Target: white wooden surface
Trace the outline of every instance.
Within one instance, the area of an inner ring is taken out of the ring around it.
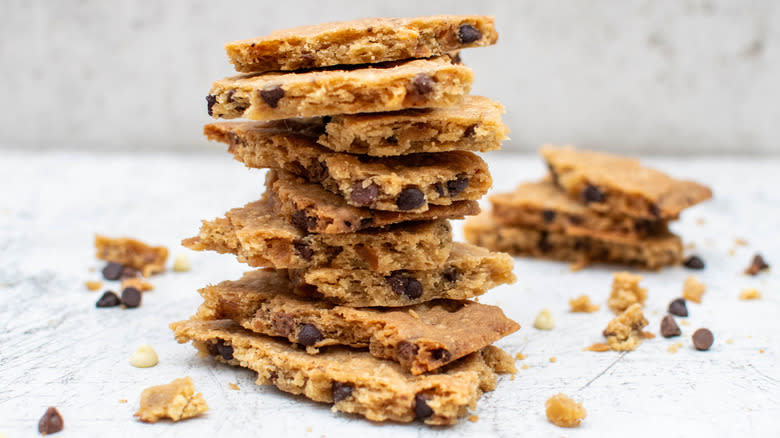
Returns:
[[[214,218],[230,208],[260,197],[262,172],[246,170],[223,153],[207,155],[75,155],[71,153],[29,154],[3,152],[0,160],[0,430],[11,437],[36,436],[37,421],[49,405],[57,406],[67,425],[61,437],[110,436],[225,436],[236,431],[255,436],[357,437],[450,436],[729,436],[776,436],[780,424],[780,370],[778,366],[780,293],[777,270],[753,278],[740,274],[757,250],[773,265],[780,263],[780,161],[774,159],[701,158],[688,161],[665,159],[647,160],[663,170],[707,182],[714,188],[715,200],[688,211],[674,227],[707,262],[707,269],[697,275],[709,287],[702,304],[689,303],[690,325],[682,326],[683,336],[669,341],[657,336],[629,354],[583,352],[580,348],[601,340],[600,332],[612,315],[605,308],[594,314],[569,314],[567,299],[585,292],[602,305],[608,293],[612,268],[593,268],[572,274],[564,264],[516,259],[517,284],[489,291],[480,301],[499,305],[524,328],[498,344],[512,353],[525,352],[530,369],[519,371],[514,380],[503,378],[497,389],[481,398],[476,413],[480,420],[441,430],[418,425],[377,424],[330,411],[329,407],[253,384],[254,373],[219,365],[197,357],[192,346],[176,344],[167,323],[190,316],[200,302],[196,289],[210,282],[237,278],[245,268],[231,256],[188,252],[177,243],[196,232],[201,218]],[[194,265],[190,273],[167,273],[153,279],[156,290],[145,294],[142,307],[132,310],[94,308],[99,292],[88,292],[82,282],[99,279],[102,264],[93,258],[92,240],[94,233],[130,235],[189,254]],[[204,417],[178,423],[143,424],[133,419],[142,388],[189,374],[212,408]],[[656,332],[669,300],[680,296],[682,280],[693,272],[678,268],[644,275],[649,294],[646,310],[652,332]],[[543,174],[538,157],[494,154],[487,155],[499,191]],[[543,405],[548,397],[561,391],[583,402],[589,414],[579,430],[560,429],[545,421]],[[161,363],[150,370],[133,368],[127,361],[141,343],[154,345]],[[691,348],[690,335],[698,327],[709,327],[716,336],[711,352],[697,352]],[[558,326],[551,332],[532,329],[534,315],[544,306],[552,310]],[[761,301],[743,302],[736,297],[744,287],[756,287],[764,294]],[[675,354],[667,352],[667,346],[679,341],[685,345]],[[748,247],[735,246],[735,238],[748,239]],[[229,381],[240,385],[239,392],[228,388]]]

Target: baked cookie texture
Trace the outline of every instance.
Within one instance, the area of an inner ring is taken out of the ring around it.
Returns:
[[[341,65],[364,64],[415,58],[429,58],[471,47],[489,46],[496,43],[497,37],[493,17],[472,15],[440,15],[427,17],[405,18],[369,18],[344,22],[325,23],[275,31],[267,36],[231,42],[224,46],[231,62],[239,72],[262,72],[278,70],[287,71]]]
[[[276,337],[281,337],[306,348],[307,352],[317,354],[320,348],[332,345],[344,345],[356,348],[367,348],[372,356],[395,361],[415,375],[434,370],[476,351],[519,329],[519,325],[505,316],[500,308],[469,301],[437,300],[406,307],[394,308],[354,308],[294,296],[292,284],[283,272],[271,270],[259,270],[248,273],[238,281],[227,281],[199,290],[204,300],[195,317],[204,320],[229,319],[254,332]]]
[[[322,267],[368,269],[382,274],[401,269],[433,269],[446,261],[452,248],[452,228],[447,220],[438,220],[400,223],[383,228],[367,229],[353,233],[337,234],[318,234],[305,231],[291,224],[284,218],[274,213],[268,201],[260,200],[229,211],[222,217],[203,222],[198,236],[182,240],[182,245],[197,251],[207,250],[236,255],[239,261],[254,267],[269,267],[281,269],[302,269]]]
[[[207,111],[212,117],[229,119],[241,117],[253,120],[273,120],[289,118],[394,111],[410,108],[425,108],[446,107],[459,104],[470,90],[473,80],[473,71],[462,64],[454,64],[448,55],[434,58],[376,64],[365,66],[343,66],[328,70],[317,70],[302,72],[274,72],[233,76],[214,82],[207,99]]]
[[[711,198],[713,194],[709,188],[695,182],[675,179],[661,172],[641,166],[638,160],[599,152],[579,150],[570,146],[560,147],[546,145],[541,148],[540,152],[550,169],[552,181],[572,198],[599,212],[614,214],[618,213],[637,218],[653,220],[675,220],[684,209]]]
[[[227,320],[205,321],[193,319],[170,324],[179,343],[192,341],[201,354],[231,365],[249,368],[258,373],[257,384],[272,384],[283,391],[304,396],[318,402],[331,403],[334,411],[359,414],[373,421],[389,421],[409,422],[419,419],[430,425],[447,425],[456,423],[458,418],[467,414],[469,408],[473,408],[483,392],[494,390],[498,373],[515,372],[512,358],[497,347],[489,346],[445,366],[437,372],[415,376],[396,363],[375,358],[366,351],[333,346],[317,355],[311,355],[287,342],[247,331],[234,322]]]
[[[125,237],[119,238],[111,238],[96,234],[94,243],[96,250],[96,258],[107,261],[117,263],[138,270],[146,277],[165,270],[165,265],[168,255],[168,248],[161,246],[151,246],[135,239]]]
[[[193,381],[190,377],[175,379],[171,383],[147,388],[142,392],[139,410],[134,415],[144,422],[154,423],[162,419],[167,418],[175,422],[196,416],[208,410],[208,406],[201,393],[195,393]]]
[[[483,196],[493,183],[486,163],[474,153],[463,151],[454,151],[438,153],[425,153],[395,157],[377,158],[333,152],[318,145],[316,139],[294,130],[260,124],[227,122],[205,126],[204,133],[210,139],[227,143],[235,159],[251,168],[270,168],[281,169],[323,186],[326,190],[341,195],[349,205],[387,211],[425,212],[431,205],[449,205],[456,201],[477,200]]]

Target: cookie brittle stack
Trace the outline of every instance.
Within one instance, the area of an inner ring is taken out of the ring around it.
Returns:
[[[453,240],[449,220],[479,213],[477,201],[493,183],[485,163],[474,152],[498,149],[508,130],[500,119],[503,107],[487,98],[469,95],[473,72],[458,61],[457,50],[494,44],[497,37],[491,18],[479,16],[437,16],[409,19],[370,19],[297,28],[246,41],[228,43],[227,52],[241,75],[215,82],[207,99],[209,115],[219,118],[249,118],[252,122],[222,122],[205,126],[206,137],[227,144],[234,158],[250,168],[268,168],[263,198],[204,223],[198,236],[183,241],[188,248],[235,254],[239,261],[257,268],[236,281],[227,281],[201,289],[204,302],[192,319],[171,324],[179,342],[192,341],[200,351],[228,364],[250,368],[258,373],[258,382],[333,405],[334,410],[360,414],[371,420],[413,421],[416,417],[432,425],[452,424],[474,406],[481,393],[495,388],[498,373],[515,370],[509,355],[490,344],[520,328],[498,308],[468,300],[497,285],[514,282],[512,257]]]
[[[513,192],[490,196],[493,209],[467,222],[464,229],[467,241],[493,250],[573,262],[583,266],[590,262],[627,264],[649,269],[657,269],[682,262],[683,247],[680,237],[669,231],[668,222],[679,218],[681,211],[713,196],[710,189],[695,182],[675,179],[661,172],[641,166],[637,160],[603,153],[580,150],[570,147],[543,146],[541,152],[551,172],[543,181],[522,184]]]

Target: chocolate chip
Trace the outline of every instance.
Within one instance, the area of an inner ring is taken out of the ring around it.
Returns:
[[[445,186],[443,183],[439,182],[438,182],[434,184],[434,188],[439,196],[442,197],[445,195]]]
[[[233,347],[229,345],[226,345],[225,340],[219,339],[214,346],[215,355],[219,355],[225,360],[229,360],[233,359],[233,355],[234,351]]]
[[[466,176],[462,176],[452,180],[451,180],[446,183],[450,198],[451,197],[455,197],[468,187],[469,180]]]
[[[700,257],[696,255],[692,255],[685,260],[683,264],[686,268],[690,269],[701,270],[705,268],[705,265],[703,261]]]
[[[548,241],[548,234],[550,234],[546,231],[541,231],[539,241],[537,242],[537,246],[539,250],[543,253],[550,252],[548,251],[552,250],[552,246]]]
[[[424,395],[420,394],[416,394],[414,401],[414,409],[415,413],[418,418],[423,419],[430,417],[434,413],[433,409],[428,406],[427,401]]]
[[[700,328],[693,333],[692,338],[694,345],[697,350],[704,351],[708,350],[712,346],[714,339],[714,337],[711,331],[705,328]]]
[[[115,292],[111,291],[105,291],[96,303],[96,307],[100,308],[117,306],[121,303],[120,299]]]
[[[310,53],[303,53],[300,58],[302,67],[310,67],[314,65],[315,57]]]
[[[300,257],[307,261],[309,261],[312,259],[314,252],[309,244],[305,242],[299,241],[294,241],[293,244],[294,248]]]
[[[208,95],[206,96],[207,106],[207,111],[209,116],[213,116],[213,110],[212,112],[213,107],[217,102],[216,100],[216,96],[212,95]]]
[[[311,346],[323,340],[323,337],[320,331],[314,326],[310,324],[303,324],[298,334],[298,343],[307,346]]]
[[[414,299],[419,298],[422,294],[422,286],[419,281],[407,275],[400,271],[396,271],[386,278],[386,280],[394,292],[399,295],[403,295],[410,299]]]
[[[459,28],[457,34],[458,41],[465,44],[474,42],[480,39],[482,35],[480,31],[470,24],[462,24]]]
[[[468,127],[464,130],[463,136],[466,137],[472,137],[475,135],[477,126],[479,125],[475,124]]]
[[[542,213],[542,217],[544,222],[548,224],[552,223],[555,219],[556,216],[556,212],[552,210],[543,210]]]
[[[288,314],[284,312],[278,312],[273,315],[272,320],[273,328],[275,332],[283,336],[287,337],[293,333],[295,324],[293,318]]]
[[[422,191],[417,188],[409,187],[402,190],[397,199],[396,202],[397,207],[401,210],[410,210],[418,208],[424,205],[425,201],[425,197]]]
[[[455,282],[458,278],[459,273],[458,269],[453,266],[449,266],[442,271],[442,277],[449,282]]]
[[[38,430],[40,434],[45,435],[53,434],[62,431],[64,427],[64,421],[61,415],[55,407],[49,407],[39,421],[38,426]]]
[[[418,73],[413,77],[411,84],[413,92],[418,95],[424,95],[429,93],[434,90],[435,83],[431,76],[425,73]]]
[[[291,215],[291,223],[296,226],[305,230],[310,231],[314,230],[317,225],[317,218],[315,217],[307,216],[305,210],[298,210]]]
[[[457,64],[455,65],[461,64],[463,63],[460,52],[456,52],[454,55],[450,55],[450,59],[452,64]]]
[[[353,202],[361,206],[369,206],[375,202],[379,193],[379,186],[374,183],[372,183],[365,187],[364,188],[362,182],[353,184],[350,198]]]
[[[770,266],[768,265],[760,254],[756,254],[753,258],[750,266],[746,269],[745,273],[751,275],[755,276],[764,269],[768,269]]]
[[[679,336],[681,333],[680,329],[671,315],[665,315],[661,321],[660,330],[661,335],[665,338]]]
[[[137,289],[133,287],[126,287],[121,293],[121,303],[127,308],[135,308],[141,305],[141,292]]]
[[[311,165],[306,171],[306,175],[308,175],[309,180],[313,182],[321,182],[327,179],[329,172],[327,167],[322,162],[318,161],[314,161]]]
[[[394,135],[385,139],[385,140],[387,143],[396,145],[398,144],[398,140],[396,136]]]
[[[582,193],[582,198],[585,203],[598,202],[604,202],[605,196],[603,192],[597,187],[588,183]]]
[[[569,215],[568,214],[567,219],[571,225],[581,225],[583,222],[583,218],[575,215]]]
[[[657,218],[661,218],[661,211],[659,207],[655,204],[650,204],[649,207],[649,211],[651,215]]]
[[[352,384],[348,383],[344,383],[336,381],[333,381],[332,386],[332,394],[333,402],[335,403],[345,399],[350,396],[353,390]]]
[[[400,341],[396,347],[398,356],[401,362],[409,362],[415,358],[418,352],[418,347],[414,344],[408,341]]]
[[[120,263],[110,262],[103,268],[102,273],[103,277],[107,280],[113,281],[119,279],[122,273],[124,267]]]
[[[431,351],[431,355],[434,360],[447,362],[450,360],[451,356],[450,352],[447,349],[441,348],[437,349],[435,349]]]
[[[233,101],[233,97],[236,91],[236,89],[230,89],[226,94],[226,102],[228,103],[232,103]]]
[[[668,308],[668,312],[675,316],[686,317],[688,316],[688,312],[685,299],[679,298],[674,300],[669,304]]]
[[[280,99],[284,97],[285,93],[281,86],[279,85],[273,87],[262,90],[259,90],[259,94],[262,99],[266,104],[272,108],[276,108]]]

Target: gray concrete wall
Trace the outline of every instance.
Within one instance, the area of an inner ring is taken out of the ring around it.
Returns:
[[[533,150],[542,142],[565,142],[625,152],[701,153],[780,153],[780,2],[771,0],[617,0],[415,1],[401,0],[381,2],[332,0],[238,1],[52,1],[0,0],[0,94],[4,101],[0,123],[0,146],[29,149],[74,147],[101,150],[155,149],[196,150],[210,147],[201,137],[201,124],[208,122],[204,99],[211,81],[233,73],[221,46],[227,41],[266,34],[274,29],[319,22],[373,16],[409,16],[442,13],[481,13],[495,15],[500,36],[498,46],[464,52],[464,59],[477,73],[473,92],[501,100],[507,108],[505,119],[512,131],[507,150]]]

